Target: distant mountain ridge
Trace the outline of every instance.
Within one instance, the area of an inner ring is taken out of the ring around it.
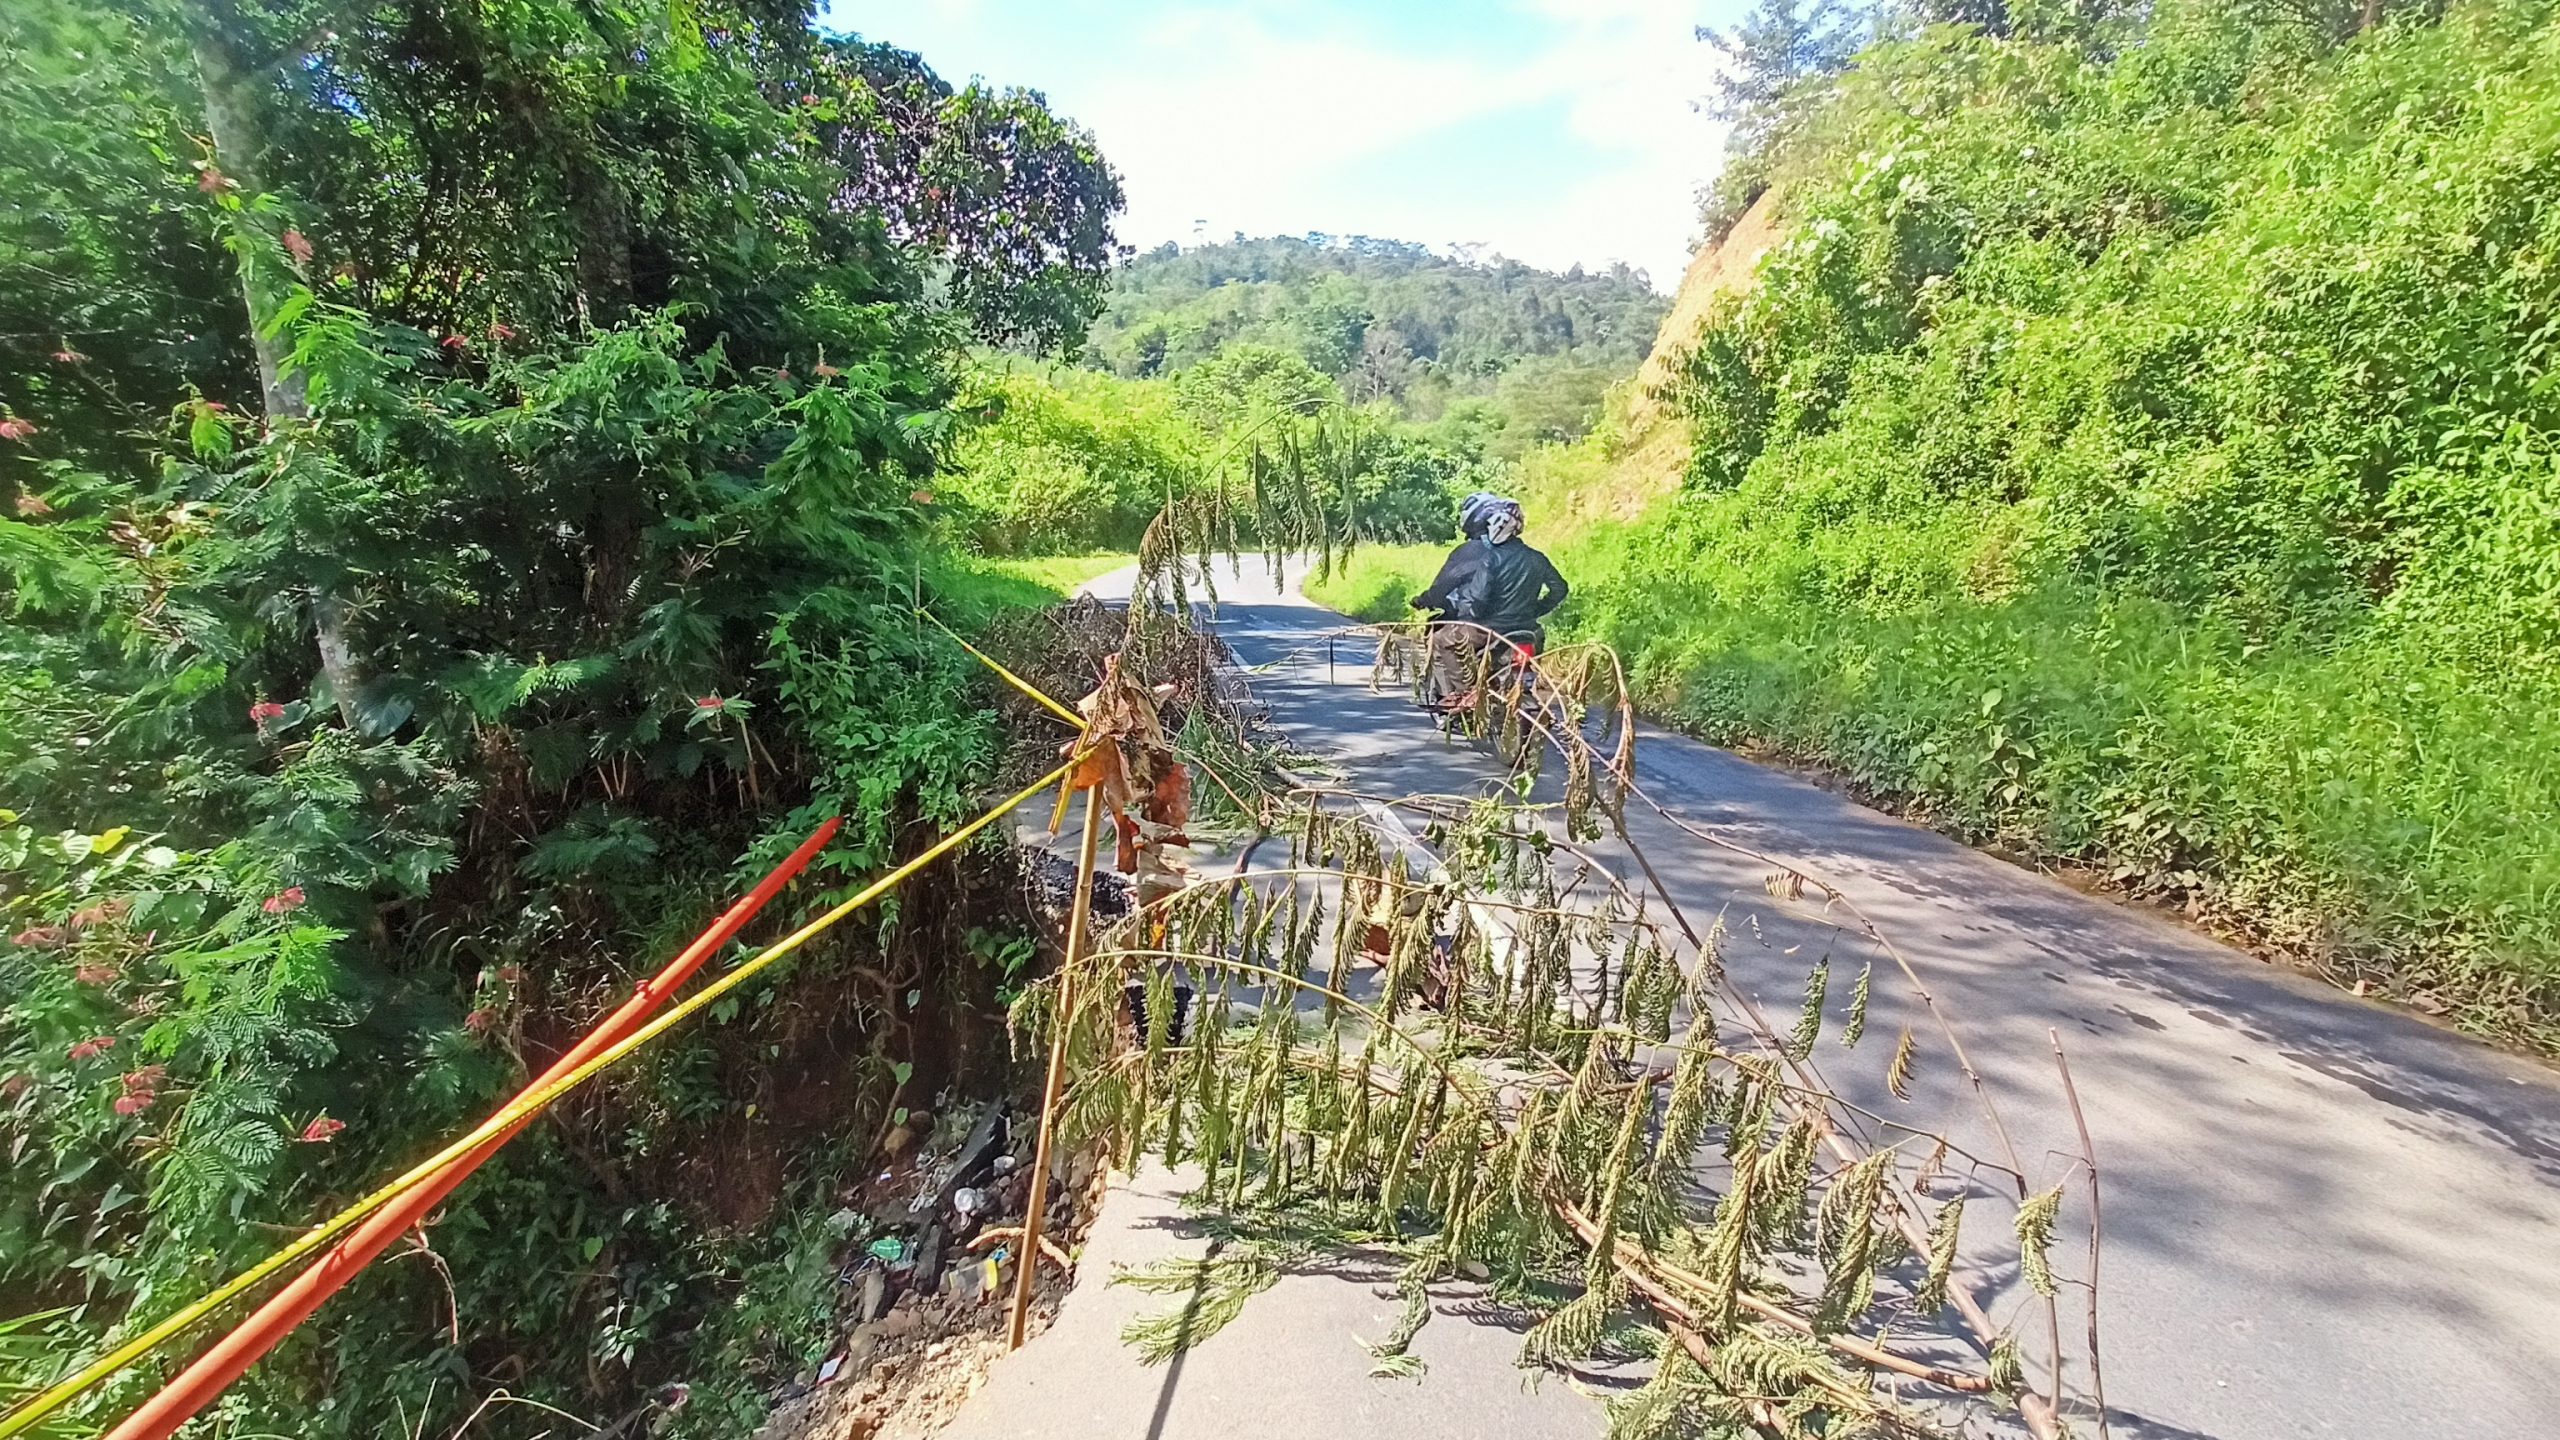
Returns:
[[[1134,378],[1179,372],[1233,345],[1265,345],[1293,352],[1339,383],[1352,403],[1389,399],[1416,421],[1438,420],[1457,400],[1480,398],[1501,412],[1512,445],[1573,437],[1586,428],[1607,386],[1635,372],[1671,304],[1631,267],[1555,272],[1500,257],[1443,254],[1409,241],[1312,233],[1186,247],[1169,244],[1137,256],[1115,276],[1110,304],[1091,332],[1085,359],[1094,366]]]

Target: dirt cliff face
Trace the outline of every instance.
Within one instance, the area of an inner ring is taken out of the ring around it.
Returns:
[[[1756,280],[1760,260],[1784,234],[1774,191],[1756,201],[1718,243],[1702,248],[1693,258],[1645,362],[1632,383],[1613,396],[1599,432],[1568,448],[1531,453],[1521,485],[1533,526],[1547,541],[1564,542],[1596,522],[1631,521],[1677,486],[1693,451],[1688,426],[1655,396],[1657,387],[1670,377],[1678,356],[1692,345],[1707,314],[1720,298],[1747,290]]]
[[[1675,295],[1673,306],[1659,329],[1650,354],[1640,370],[1628,416],[1631,430],[1645,429],[1660,417],[1661,407],[1652,392],[1669,374],[1673,358],[1693,341],[1709,309],[1719,297],[1748,289],[1755,279],[1759,260],[1780,236],[1775,190],[1763,193],[1717,244],[1703,247],[1694,256]]]

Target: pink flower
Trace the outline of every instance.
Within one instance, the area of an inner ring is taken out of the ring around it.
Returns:
[[[0,1100],[14,1101],[30,1087],[32,1082],[28,1077],[21,1075],[13,1075],[0,1082]]]
[[[303,887],[293,886],[267,898],[261,906],[269,915],[283,915],[299,909],[307,902]]]
[[[76,912],[70,918],[70,924],[75,929],[86,929],[121,919],[130,909],[130,902],[120,899],[103,902]]]
[[[260,701],[249,707],[248,716],[263,734],[269,722],[282,718],[286,712],[285,707],[278,703],[270,701]]]
[[[30,927],[12,937],[12,943],[23,948],[58,948],[66,940],[68,933],[63,927],[55,926]]]
[[[20,442],[37,433],[39,428],[31,422],[15,416],[11,416],[0,419],[0,438]]]
[[[114,1113],[125,1116],[136,1115],[149,1108],[156,1099],[156,1094],[147,1090],[127,1092],[113,1102]]]
[[[814,366],[814,374],[824,378],[834,378],[841,375],[841,370],[827,363],[821,361]]]
[[[199,190],[207,194],[218,194],[230,187],[231,182],[211,163],[204,163],[199,168]]]
[[[21,494],[15,502],[15,510],[20,517],[31,519],[40,518],[52,512],[50,504],[41,497],[33,494]]]
[[[439,343],[447,351],[458,354],[468,346],[468,338],[458,333],[447,334]]]
[[[92,1037],[69,1048],[69,1059],[76,1062],[97,1056],[113,1048],[118,1042],[118,1037],[111,1035]]]
[[[164,1064],[151,1064],[125,1074],[120,1078],[125,1091],[152,1091],[157,1089],[168,1073]]]
[[[509,985],[521,984],[525,978],[525,972],[520,965],[512,963],[500,967],[496,977],[502,982]]]
[[[328,1116],[324,1113],[309,1123],[299,1137],[302,1143],[326,1143],[347,1127],[343,1122]]]
[[[474,1034],[485,1033],[494,1022],[496,1017],[495,1011],[487,1007],[480,1007],[473,1010],[465,1016],[463,1023],[466,1030]]]
[[[307,266],[313,258],[314,250],[308,239],[296,228],[286,228],[281,237],[281,244],[297,265]]]
[[[788,381],[792,378],[791,371],[787,367],[783,368],[777,368],[775,372],[775,379],[782,381]]]
[[[88,356],[67,346],[52,353],[51,357],[55,362],[65,364],[78,364],[87,362]]]
[[[805,106],[816,106],[822,103],[820,95],[813,94],[804,94],[801,98],[801,103]]]
[[[936,502],[934,492],[922,488],[911,491],[910,500],[919,505],[930,505]]]
[[[488,337],[493,342],[502,342],[513,339],[517,332],[511,327],[501,322],[492,322],[488,328]]]
[[[113,984],[118,978],[120,973],[113,965],[87,964],[75,968],[75,982],[88,986],[103,987]]]
[[[726,701],[716,693],[696,698],[694,703],[699,710],[719,710],[725,707]]]

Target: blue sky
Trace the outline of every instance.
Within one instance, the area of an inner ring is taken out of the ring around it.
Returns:
[[[1692,107],[1714,75],[1715,52],[1691,37],[1696,24],[1726,24],[1747,0],[1374,0],[1370,3],[1140,3],[1136,0],[833,0],[824,23],[917,51],[947,79],[1033,88],[1096,134],[1129,191],[1122,237],[1141,248],[1170,239],[1316,231],[1395,237],[1447,248],[1469,244],[1549,267],[1627,260],[1667,290],[1677,282],[1696,232],[1694,194],[1716,168],[1724,130]]]

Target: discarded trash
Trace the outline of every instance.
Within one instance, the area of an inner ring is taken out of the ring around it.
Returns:
[[[844,1357],[840,1354],[831,1358],[823,1364],[816,1376],[816,1383],[821,1386],[833,1383],[844,1367]]]
[[[932,1206],[952,1179],[958,1168],[955,1164],[945,1164],[935,1168],[925,1176],[924,1183],[909,1204],[909,1214],[923,1213]]]
[[[906,1258],[907,1248],[904,1240],[893,1236],[884,1236],[871,1241],[865,1251],[872,1257],[886,1263],[896,1263]]]
[[[992,1161],[992,1170],[994,1174],[1000,1176],[1012,1173],[1019,1163],[1015,1156],[1008,1154],[1000,1154]]]
[[[981,1300],[1001,1290],[1002,1267],[993,1256],[954,1268],[946,1283],[947,1293],[964,1302]]]
[[[982,1190],[964,1186],[955,1190],[952,1197],[952,1203],[955,1210],[964,1215],[976,1215],[985,1207],[987,1198]]]

